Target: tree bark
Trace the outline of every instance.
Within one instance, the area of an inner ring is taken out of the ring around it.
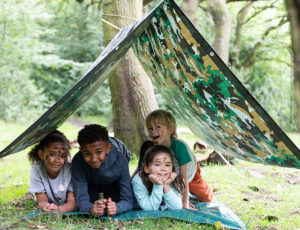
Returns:
[[[294,80],[293,84],[294,88],[294,96],[296,104],[297,110],[296,116],[297,126],[297,131],[300,132],[300,1],[298,0],[285,0],[288,16],[290,22],[290,26],[292,45],[293,56],[294,68],[293,66],[294,74]]]
[[[198,23],[198,14],[197,16],[198,8],[198,0],[183,0],[182,7],[183,12],[187,15],[190,20],[195,26],[197,29]]]
[[[251,6],[252,2],[246,2],[245,6],[240,10],[237,16],[237,24],[235,32],[236,37],[235,37],[233,57],[232,60],[233,58],[234,63],[237,63],[240,55],[241,38],[242,26],[243,28],[245,18]]]
[[[154,109],[158,108],[154,93],[153,87],[151,82],[136,58],[132,50],[130,50],[121,60],[119,63],[109,76],[109,82],[112,98],[113,125],[114,135],[116,137],[123,141],[131,151],[137,154],[141,145],[147,138],[144,126],[144,121],[147,114]],[[132,18],[138,19],[142,17],[142,9],[143,5],[141,0],[106,0],[103,4],[103,9],[104,19],[120,28],[126,27],[130,25],[135,21],[129,18]],[[104,38],[105,44],[106,46],[118,31],[114,28],[107,24],[104,24]]]
[[[212,16],[215,24],[215,38],[213,46],[216,51],[221,58],[226,64],[228,63],[229,51],[229,46],[230,38],[232,23],[231,16],[227,8],[226,1],[227,0],[209,0],[208,2],[207,0],[208,10]]]

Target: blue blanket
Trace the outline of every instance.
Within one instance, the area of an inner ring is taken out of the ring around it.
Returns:
[[[219,221],[223,227],[234,229],[246,229],[247,227],[245,223],[228,207],[220,202],[215,200],[211,203],[195,202],[194,205],[198,210],[196,211],[184,209],[177,210],[157,211],[153,211],[135,210],[120,214],[112,217],[113,220],[116,219],[125,221],[130,220],[144,219],[153,218],[164,218],[162,217],[172,218],[184,221],[198,223],[209,224],[214,225]],[[90,213],[82,212],[68,212],[63,214],[64,216],[77,215],[91,215]],[[39,214],[41,212],[38,210],[26,216],[29,218],[33,217]],[[102,216],[103,219],[108,219],[108,216]]]

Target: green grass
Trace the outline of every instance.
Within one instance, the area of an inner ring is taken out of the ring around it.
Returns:
[[[234,166],[243,177],[238,176],[229,166],[223,166],[219,165],[211,166],[206,166],[202,168],[202,174],[205,179],[214,189],[214,197],[231,208],[241,219],[247,223],[250,229],[300,229],[300,170],[288,168],[269,166],[242,161],[238,161]],[[41,228],[48,229],[126,229],[214,229],[213,226],[206,225],[192,224],[167,218],[136,221],[113,222],[101,220],[97,218],[69,217],[63,219],[60,223],[56,221],[56,217],[49,215],[41,215],[29,220],[23,221],[21,219],[37,208],[35,201],[28,195],[28,191],[30,171],[30,165],[27,159],[28,149],[21,152],[0,159],[0,229],[10,229],[14,228],[25,229]],[[0,134],[1,138],[0,147],[1,150],[5,147],[27,128],[23,125],[10,123],[8,124],[0,120]],[[79,128],[74,126],[68,122],[59,128],[72,140],[76,138]],[[192,147],[193,143],[197,140],[196,136],[188,132],[179,133],[179,137],[183,139]],[[290,137],[299,148],[300,145],[300,134],[289,133]],[[130,171],[133,172],[136,167],[137,161],[135,158],[130,164]],[[78,149],[72,149],[72,156],[76,153]],[[179,128],[185,128],[183,124]],[[252,190],[257,187],[258,191]],[[272,218],[276,220],[267,220]]]

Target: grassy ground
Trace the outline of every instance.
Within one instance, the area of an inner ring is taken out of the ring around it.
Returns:
[[[214,189],[214,196],[221,202],[229,206],[241,219],[247,223],[250,229],[273,229],[300,229],[300,170],[255,164],[242,161],[238,161],[234,166],[240,174],[240,176],[228,166],[206,166],[202,168],[202,174],[205,179]],[[32,198],[28,193],[30,165],[27,159],[27,150],[0,159],[0,229],[10,229],[14,228],[25,229],[137,229],[152,229],[156,228],[169,229],[214,229],[214,227],[207,225],[192,224],[167,218],[136,221],[113,222],[100,220],[96,218],[73,217],[71,218],[67,217],[58,222],[55,216],[49,215],[44,215],[25,221],[21,219],[37,208],[36,204]],[[26,126],[15,124],[8,124],[0,121],[0,134],[1,138],[0,147],[1,150],[25,130]],[[60,129],[67,135],[70,140],[75,139],[81,124],[71,120],[63,125]],[[192,134],[186,131],[185,127],[181,126],[179,137],[183,139],[191,146],[197,138]],[[296,134],[288,134],[298,147],[300,144],[300,136]],[[135,168],[137,163],[134,159],[130,165],[131,173]],[[99,120],[98,122],[104,124],[104,121]],[[74,154],[77,150],[75,149],[71,151]]]

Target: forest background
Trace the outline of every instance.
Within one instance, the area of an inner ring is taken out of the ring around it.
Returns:
[[[0,4],[1,11],[0,16],[0,119],[7,122],[13,121],[31,123],[42,114],[70,89],[76,83],[113,37],[119,31],[101,20],[104,19],[121,28],[130,25],[161,1],[152,1],[120,0],[110,1],[88,0],[79,0],[75,1],[63,0],[42,1],[2,0]],[[296,116],[297,112],[296,99],[300,91],[295,87],[298,77],[294,68],[295,56],[292,47],[292,39],[287,7],[283,0],[263,1],[233,1],[217,0],[207,1],[186,0],[177,1],[200,32],[251,93],[284,131],[298,131]],[[148,112],[158,107],[172,110],[155,90],[133,55],[130,51],[120,62],[116,69],[87,103],[82,106],[76,113],[78,117],[90,115],[104,115],[111,118],[110,126],[117,137],[123,140],[130,148],[137,152],[141,142],[145,140],[143,121]],[[140,118],[132,121],[132,117]],[[125,85],[120,79],[125,79]],[[120,97],[128,94],[132,96]]]
[[[158,0],[15,0],[0,0],[0,7],[0,141],[1,151],[9,143],[7,139],[12,140],[46,111],[77,82],[117,32],[119,31],[103,21],[103,19],[120,28],[130,25],[158,4]],[[296,0],[270,0],[266,1],[248,0],[177,0],[178,3],[203,36],[213,47],[255,98],[285,132],[292,133],[299,131],[299,117],[300,83],[300,60],[300,19],[300,7]],[[213,187],[218,189],[216,196],[231,207],[252,229],[297,229],[300,225],[299,202],[299,172],[295,170],[243,162],[235,166],[240,171],[245,172],[246,178],[242,180],[231,170],[219,166],[206,168],[203,175]],[[99,89],[75,114],[76,118],[88,122],[94,122],[90,117],[102,117],[112,132],[126,143],[135,153],[146,136],[144,128],[144,118],[149,111],[158,107],[173,111],[157,91],[143,71],[130,50]],[[25,155],[18,154],[0,160],[0,187],[1,191],[0,222],[9,228],[20,224],[19,216],[23,213],[28,214],[37,207],[34,201],[25,197],[25,201],[14,203],[10,200],[24,196],[28,190],[29,165]],[[197,227],[170,221],[162,220],[162,222],[150,221],[144,224],[145,229],[153,229],[158,224],[186,229]],[[86,227],[91,221],[66,219],[64,226],[69,226],[71,220],[75,230],[81,224]],[[44,220],[33,224],[32,228],[43,228],[56,222]],[[67,124],[66,133],[75,133],[75,129]],[[254,169],[267,177],[252,175]],[[295,145],[299,146],[300,140],[296,140]],[[273,221],[274,216],[280,220]],[[98,226],[99,222],[95,221],[94,225]],[[129,226],[133,223],[122,223]],[[137,226],[142,223],[136,221]]]

